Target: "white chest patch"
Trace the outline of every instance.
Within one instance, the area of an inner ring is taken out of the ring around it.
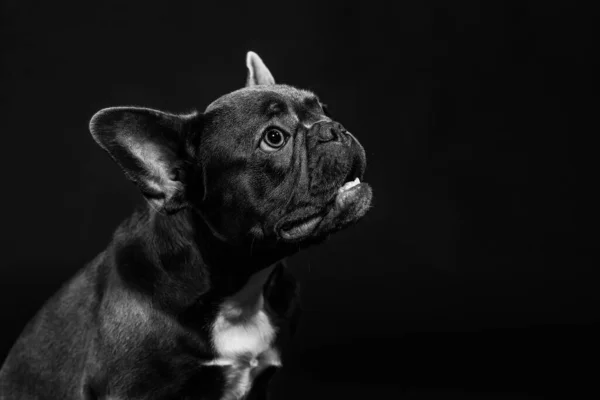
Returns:
[[[276,330],[264,309],[264,300],[262,294],[262,288],[272,269],[271,267],[254,275],[240,291],[223,302],[212,326],[211,338],[213,347],[218,357],[203,365],[221,366],[226,368],[227,385],[222,400],[228,400],[241,399],[249,392],[254,378],[264,369],[269,366],[281,366],[281,361],[279,355],[275,349],[271,347],[276,337]]]
[[[275,337],[276,332],[267,315],[263,309],[259,309],[252,315],[231,319],[222,311],[217,317],[213,325],[212,331],[213,346],[221,358],[232,359],[241,355],[245,355],[254,358],[269,349]]]

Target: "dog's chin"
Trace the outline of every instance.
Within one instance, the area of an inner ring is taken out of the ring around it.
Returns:
[[[310,243],[319,241],[331,234],[347,227],[355,223],[363,217],[369,209],[372,199],[372,188],[366,183],[360,182],[358,178],[353,181],[345,183],[342,187],[340,187],[332,200],[323,206],[323,210],[319,213],[308,215],[302,218],[287,222],[280,227],[277,233],[279,240],[286,242],[293,243],[305,242]]]

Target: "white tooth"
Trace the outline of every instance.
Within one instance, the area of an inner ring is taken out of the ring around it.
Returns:
[[[347,190],[361,183],[359,178],[355,178],[355,180],[347,182],[341,187],[340,187],[339,191],[342,191]]]

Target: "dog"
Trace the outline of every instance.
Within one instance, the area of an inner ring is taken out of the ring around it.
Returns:
[[[292,337],[300,314],[297,283],[285,267],[284,259],[306,247],[323,242],[328,236],[359,221],[372,205],[372,188],[362,180],[366,165],[366,153],[357,139],[327,113],[326,107],[314,93],[277,83],[258,54],[247,52],[247,85],[212,102],[203,113],[176,114],[140,107],[117,107],[102,109],[92,117],[89,127],[93,138],[139,188],[145,199],[144,206],[118,227],[108,247],[51,297],[26,327],[11,350],[0,371],[0,399],[223,399],[264,399],[269,397],[269,381],[282,364],[281,351],[284,342]]]

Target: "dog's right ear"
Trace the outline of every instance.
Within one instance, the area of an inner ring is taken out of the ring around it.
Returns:
[[[186,161],[189,157],[184,136],[186,124],[192,116],[180,116],[146,108],[130,107],[115,107],[101,110],[92,117],[89,127],[94,139],[116,162],[123,170],[128,178],[138,185],[144,195],[155,208],[169,212],[174,212],[186,206],[183,181]]]

